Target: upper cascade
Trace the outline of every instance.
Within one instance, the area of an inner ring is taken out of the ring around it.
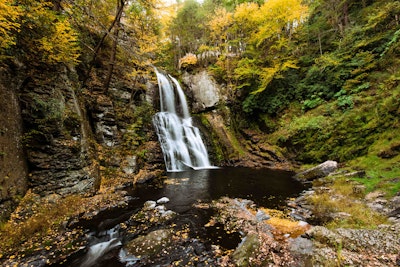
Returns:
[[[156,114],[153,118],[153,123],[156,129],[159,140],[164,156],[167,171],[172,172],[181,171],[189,169],[203,169],[212,168],[209,161],[207,150],[201,137],[199,129],[193,126],[185,96],[181,87],[178,81],[170,75],[167,76],[157,71],[156,72],[159,87],[160,103],[160,107],[161,111]]]

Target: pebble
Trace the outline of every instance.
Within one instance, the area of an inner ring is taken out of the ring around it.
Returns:
[[[308,223],[304,221],[299,221],[298,224],[300,227],[303,227],[308,225]]]
[[[256,214],[256,217],[257,221],[269,220],[270,218],[270,216],[263,211],[259,209]]]
[[[165,197],[163,197],[157,200],[157,204],[165,204],[169,202],[170,201],[169,198]]]
[[[147,201],[144,203],[144,209],[146,210],[150,210],[155,208],[157,204],[156,203],[155,201],[149,201],[151,200]]]
[[[164,213],[166,209],[164,205],[159,205],[161,206],[156,206],[155,208],[158,212],[162,214],[163,213]]]

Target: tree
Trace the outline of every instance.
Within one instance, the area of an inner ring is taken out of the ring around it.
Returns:
[[[226,45],[229,41],[229,28],[232,27],[233,21],[233,14],[229,12],[225,9],[225,8],[221,7],[216,10],[215,9],[215,14],[211,20],[209,21],[208,25],[207,25],[210,31],[210,40],[213,45],[218,47],[223,46],[227,47]]]
[[[120,24],[121,19],[123,11],[125,5],[125,1],[123,0],[117,0],[117,3],[116,14],[113,26],[115,25],[115,27],[113,37],[113,41],[111,53],[109,63],[108,61],[107,76],[103,86],[104,91],[107,92],[110,84],[114,68],[114,64],[115,64],[118,45],[119,33],[121,25]]]
[[[20,10],[17,23],[13,27],[19,26],[14,38],[9,39],[15,44],[16,48],[13,52],[13,56],[17,57],[27,64],[35,65],[40,64],[52,65],[62,63],[74,65],[78,63],[78,59],[80,55],[79,37],[78,34],[69,22],[68,18],[53,9],[53,2],[44,0],[22,0],[18,2],[18,6],[14,7],[14,10]]]
[[[0,4],[0,50],[2,54],[3,51],[16,43],[16,34],[19,30],[20,27],[19,18],[21,15],[21,10],[19,6],[12,5],[13,1],[9,0],[3,0]]]
[[[234,15],[235,23],[240,42],[245,43],[246,50],[244,51],[243,58],[238,62],[238,66],[235,70],[235,77],[240,83],[250,85],[253,95],[265,90],[273,79],[281,77],[281,74],[291,68],[296,68],[296,59],[287,53],[290,46],[292,33],[306,20],[307,14],[307,7],[298,0],[270,0],[259,6],[254,3],[245,3],[236,7]],[[256,62],[256,70],[248,65],[249,62]],[[253,69],[253,75],[249,76],[246,68]]]
[[[206,19],[205,15],[202,10],[201,5],[197,1],[193,0],[186,0],[183,5],[179,10],[176,17],[172,22],[169,28],[169,33],[171,42],[173,45],[173,51],[172,51],[175,55],[175,63],[178,67],[178,62],[181,57],[188,53],[194,53],[199,49],[200,45],[204,43],[205,31],[205,25]]]

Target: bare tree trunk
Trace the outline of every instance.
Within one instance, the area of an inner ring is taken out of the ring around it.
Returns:
[[[132,87],[130,101],[129,100],[129,105],[126,107],[128,107],[134,103],[135,94],[137,93],[135,93],[136,87],[135,89],[138,80],[138,76],[136,76]]]
[[[54,0],[52,1],[53,5],[53,10],[58,12],[61,11],[62,7],[61,6],[61,0]]]
[[[321,36],[319,32],[318,35],[318,41],[319,45],[320,55],[322,55],[323,54],[321,40]]]
[[[105,39],[110,33],[116,24],[119,23],[122,15],[125,4],[125,0],[119,0],[118,3],[118,10],[115,18],[108,29],[107,30],[104,34],[94,50],[94,53],[87,72],[84,78],[82,83],[82,87],[84,87],[86,82],[89,77],[95,61],[96,60],[99,53],[100,49],[103,44]]]
[[[108,91],[112,76],[114,68],[117,51],[118,43],[118,38],[120,27],[120,21],[122,13],[123,12],[120,12],[122,6],[123,9],[124,2],[119,0],[117,0],[117,7],[116,26],[114,32],[114,36],[113,45],[110,57],[110,60],[108,64],[107,72],[107,76],[105,81],[103,87],[105,93],[108,93]]]
[[[349,7],[347,2],[345,1],[343,4],[343,22],[344,28],[348,28],[347,27],[349,24],[349,14],[348,9]]]

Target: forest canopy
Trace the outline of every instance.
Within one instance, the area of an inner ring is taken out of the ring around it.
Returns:
[[[398,1],[386,0],[373,1],[333,0],[304,1],[298,0],[281,0],[257,1],[235,0],[202,1],[114,0],[85,1],[81,0],[4,0],[0,5],[0,28],[1,60],[17,60],[29,65],[49,66],[59,64],[75,66],[84,72],[83,80],[89,76],[91,68],[96,65],[99,56],[109,61],[104,89],[108,88],[115,63],[133,66],[134,71],[127,75],[136,76],[152,70],[154,64],[173,72],[195,68],[207,68],[219,82],[227,86],[244,113],[249,115],[261,113],[276,115],[293,101],[301,101],[304,110],[313,109],[326,101],[337,100],[339,107],[344,110],[354,107],[354,94],[369,88],[372,83],[371,72],[380,70],[388,66],[395,68],[398,64],[400,5]]]

